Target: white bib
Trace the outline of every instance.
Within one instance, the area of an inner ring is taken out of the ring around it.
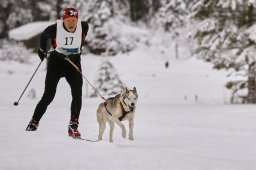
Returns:
[[[66,31],[63,25],[63,21],[61,20],[57,20],[57,28],[56,43],[57,45],[55,50],[65,55],[76,54],[80,53],[81,52],[82,36],[82,27],[81,22],[79,19],[78,21],[76,29],[74,33]]]

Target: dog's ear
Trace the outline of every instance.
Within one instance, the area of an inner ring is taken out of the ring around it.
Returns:
[[[135,93],[137,93],[137,90],[135,86],[133,89],[134,94]]]
[[[126,94],[127,93],[129,93],[129,91],[127,87],[125,89]]]

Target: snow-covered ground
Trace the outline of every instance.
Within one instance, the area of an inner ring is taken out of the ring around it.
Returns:
[[[108,58],[115,66],[121,79],[130,88],[136,86],[139,94],[139,98],[135,118],[134,141],[122,138],[120,129],[117,125],[114,132],[114,143],[108,143],[108,136],[109,129],[107,126],[103,141],[95,143],[70,139],[67,134],[67,127],[70,115],[69,111],[71,98],[68,84],[62,79],[59,83],[56,96],[41,121],[37,132],[26,132],[25,129],[33,113],[35,106],[43,93],[45,72],[45,65],[42,65],[17,107],[13,106],[13,102],[17,100],[19,96],[39,62],[36,56],[31,60],[32,65],[23,65],[11,62],[0,62],[0,68],[1,86],[0,91],[1,95],[0,132],[0,170],[8,170],[55,170],[59,169],[66,170],[98,169],[111,170],[119,169],[156,170],[256,170],[256,105],[228,105],[228,93],[223,87],[226,80],[224,72],[218,72],[211,69],[212,66],[192,58],[184,59],[175,59],[170,48],[170,54],[161,55],[161,52],[153,48],[141,48],[131,53]],[[98,98],[86,98],[87,85],[84,80],[83,103],[79,128],[83,137],[90,139],[97,139],[98,127],[95,114],[97,106],[102,100]],[[83,71],[87,78],[93,82],[96,70],[103,58],[86,55],[83,59]],[[170,61],[170,66],[167,70],[164,66],[166,60]],[[34,91],[36,98],[32,99]]]

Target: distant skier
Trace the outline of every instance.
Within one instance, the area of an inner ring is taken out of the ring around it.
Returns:
[[[68,128],[68,133],[70,137],[76,138],[80,138],[81,136],[80,132],[78,131],[79,117],[82,104],[82,83],[83,85],[82,75],[74,69],[74,67],[67,61],[64,59],[67,57],[73,62],[81,69],[81,64],[80,60],[81,50],[82,44],[84,44],[85,40],[89,27],[87,22],[82,21],[78,20],[78,11],[74,8],[66,8],[63,12],[63,16],[62,20],[57,20],[57,23],[49,26],[45,29],[41,36],[40,43],[40,48],[38,51],[38,55],[42,61],[46,58],[47,52],[47,40],[50,39],[53,51],[48,59],[44,93],[41,99],[37,105],[31,120],[27,126],[26,131],[36,131],[38,127],[39,122],[46,110],[49,104],[53,101],[56,91],[57,85],[60,79],[60,78],[64,77],[70,86],[71,90],[72,97],[71,110],[71,116]]]

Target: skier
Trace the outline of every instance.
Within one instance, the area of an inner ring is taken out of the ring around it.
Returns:
[[[79,117],[82,104],[82,83],[83,85],[82,75],[66,60],[66,56],[81,69],[80,54],[81,56],[81,48],[85,41],[86,36],[89,28],[88,23],[83,21],[78,20],[78,11],[74,8],[66,8],[63,12],[62,20],[58,20],[55,24],[48,26],[43,32],[40,39],[40,48],[38,51],[38,55],[42,62],[47,55],[47,40],[51,40],[52,51],[48,57],[47,70],[44,93],[41,99],[35,108],[33,116],[26,129],[26,131],[36,131],[38,127],[39,122],[46,110],[49,104],[53,101],[56,91],[57,85],[60,79],[60,78],[64,77],[70,86],[71,90],[72,97],[71,110],[71,116],[68,128],[68,133],[70,137],[77,138],[81,138],[80,132],[78,131]]]

